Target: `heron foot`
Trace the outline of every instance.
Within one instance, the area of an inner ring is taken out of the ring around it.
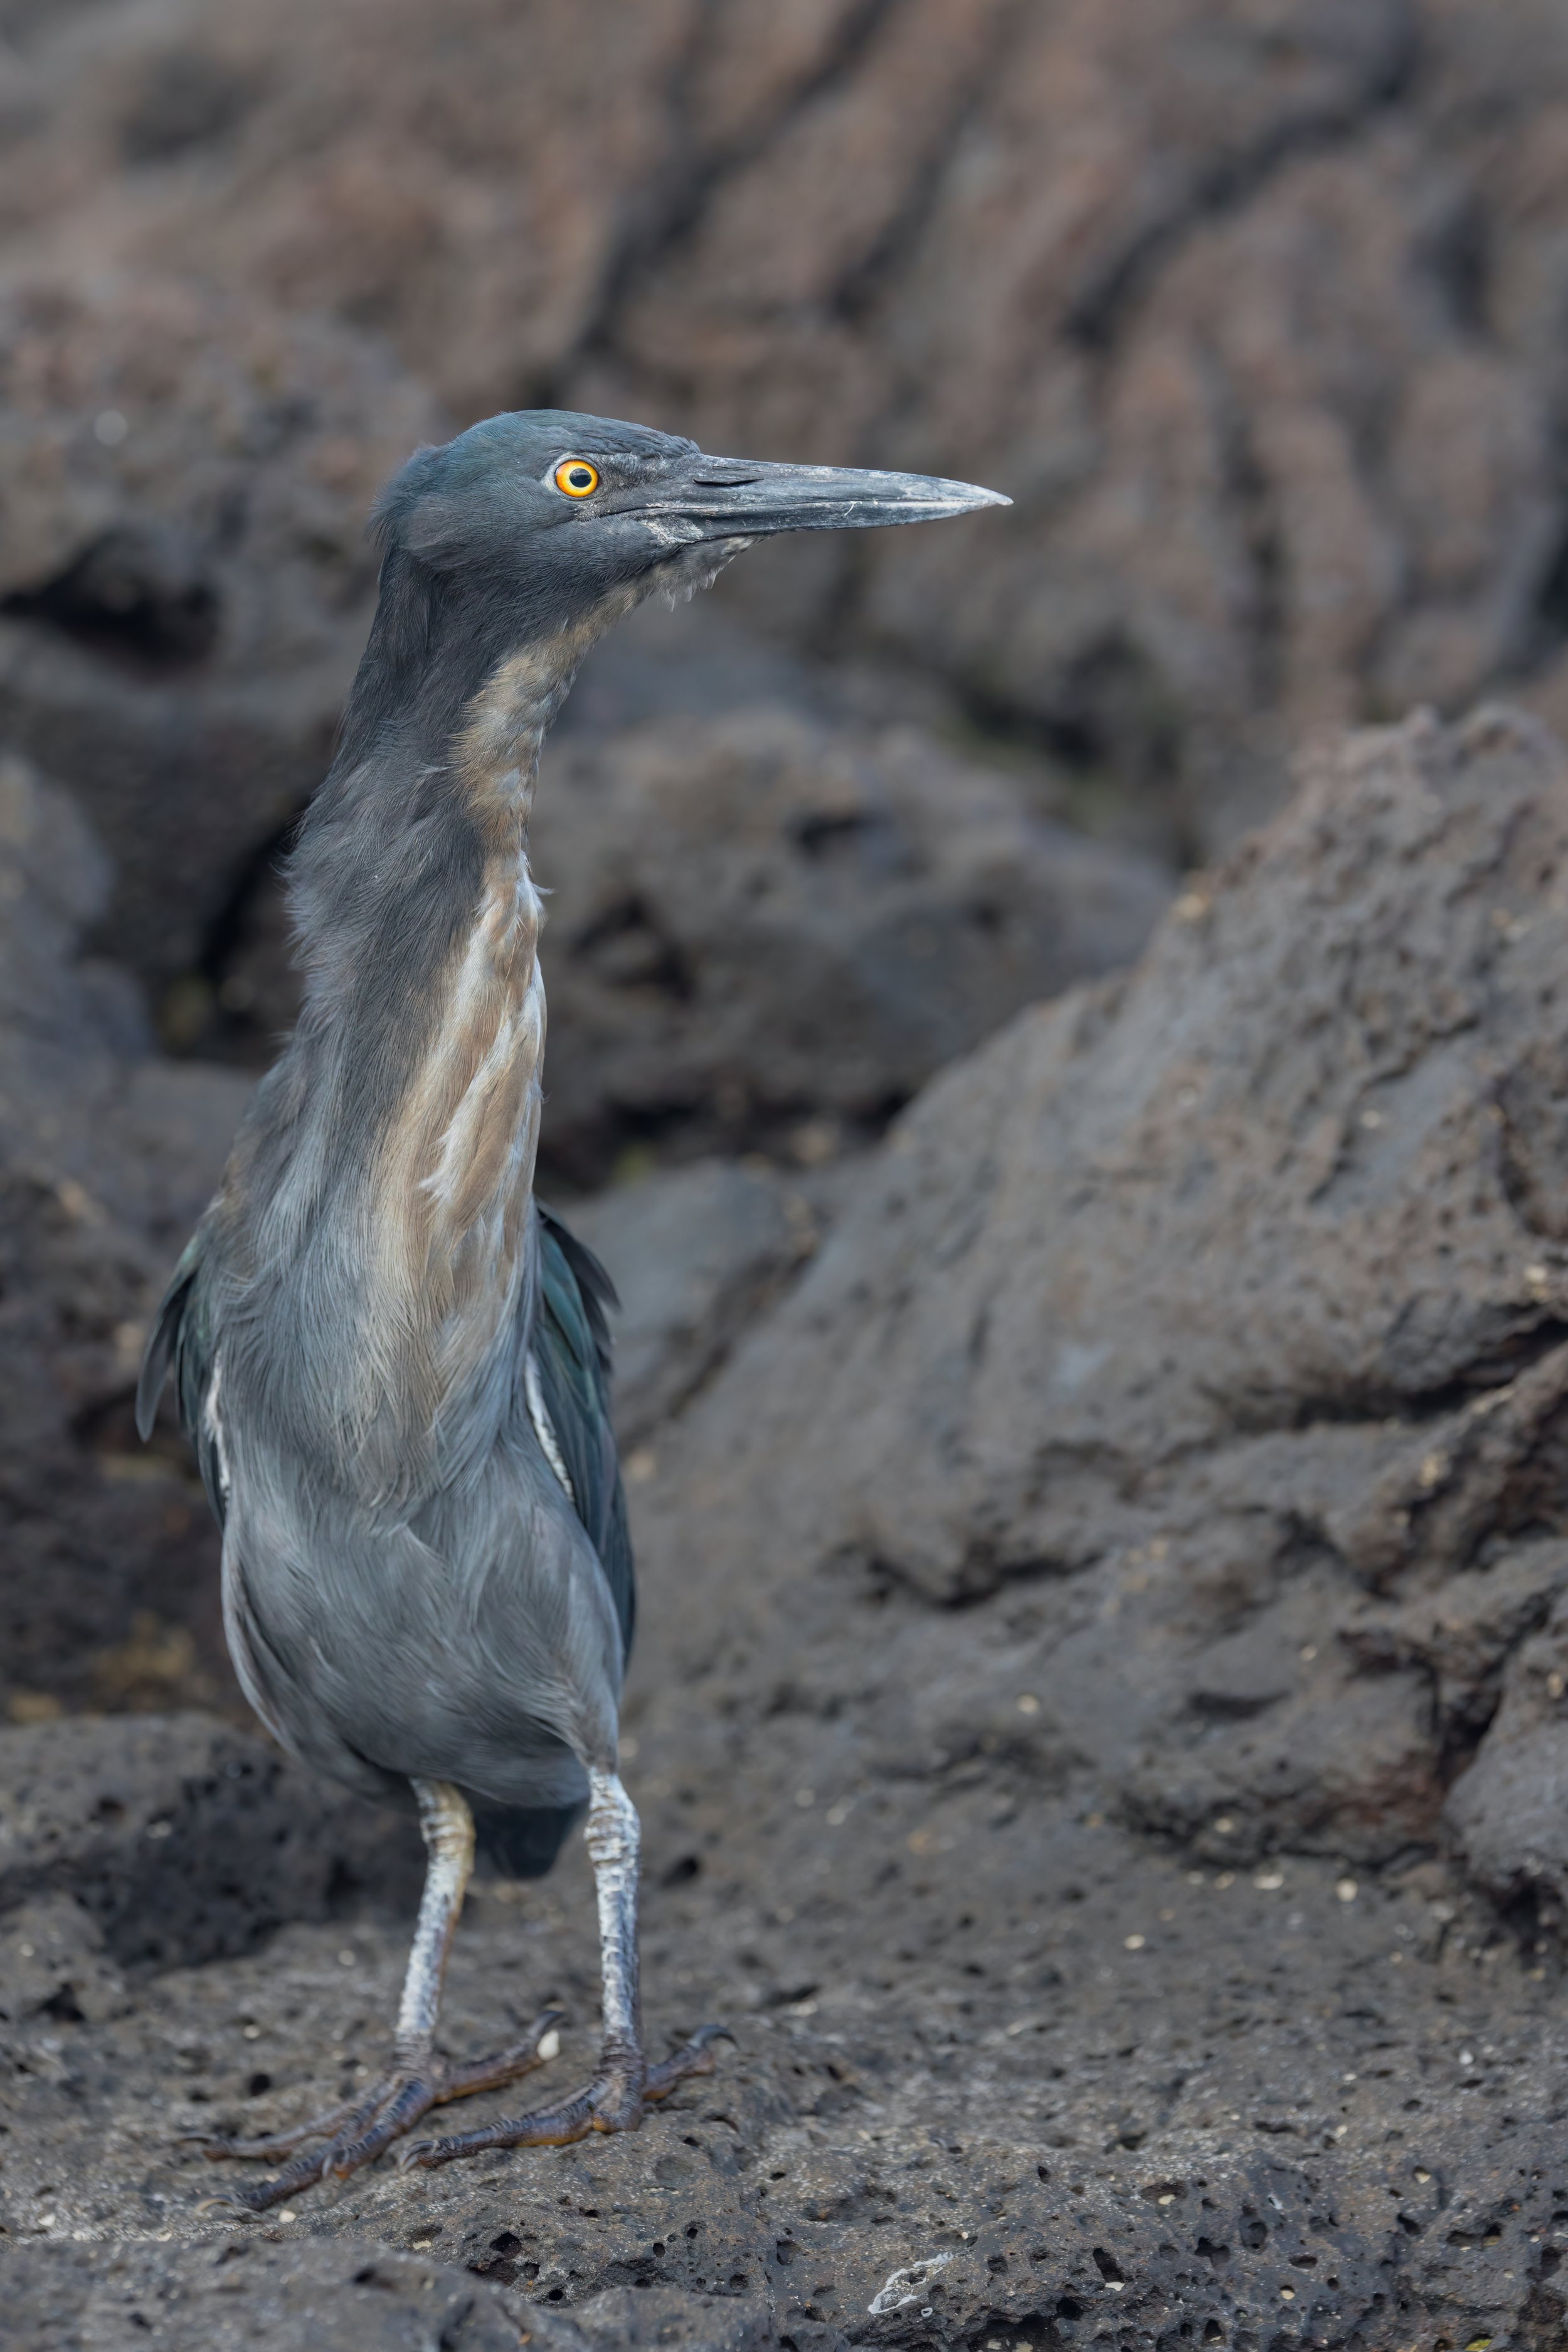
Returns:
[[[430,2059],[395,2067],[363,2095],[277,2134],[248,2139],[203,2139],[202,2153],[210,2160],[292,2158],[274,2179],[228,2189],[202,2202],[205,2208],[257,2215],[327,2178],[345,2179],[374,2161],[393,2141],[409,2131],[431,2108],[510,2084],[548,2062],[540,2046],[561,2022],[561,2011],[545,2010],[520,2041],[496,2054],[464,2063],[442,2066]]]
[[[637,2050],[606,2053],[597,2074],[576,2095],[553,2105],[461,2134],[406,2142],[395,2158],[399,2168],[431,2168],[491,2148],[565,2144],[584,2138],[592,2132],[616,2133],[637,2129],[647,2107],[668,2096],[683,2080],[713,2073],[717,2059],[710,2045],[717,2040],[733,2038],[722,2024],[702,2025],[666,2060],[649,2067]]]

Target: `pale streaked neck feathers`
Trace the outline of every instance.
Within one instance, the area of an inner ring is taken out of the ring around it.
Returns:
[[[481,1458],[510,1403],[512,1344],[531,1274],[531,1205],[542,1102],[546,1006],[538,950],[543,908],[528,864],[528,827],[543,738],[587,646],[617,611],[503,655],[462,706],[442,758],[421,763],[370,760],[335,782],[296,862],[298,917],[311,981],[296,1043],[275,1076],[294,1097],[289,1158],[261,1210],[262,1255],[276,1263],[315,1251],[355,1328],[352,1363],[338,1362],[331,1410],[342,1470],[379,1498],[395,1498]],[[375,1115],[352,1115],[356,1088]]]

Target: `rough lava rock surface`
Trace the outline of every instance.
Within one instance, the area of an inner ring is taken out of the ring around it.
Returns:
[[[1017,509],[936,532],[803,543],[741,566],[732,593],[819,651],[879,643],[945,670],[969,699],[1140,787],[1179,843],[1213,842],[1282,793],[1284,746],[1306,725],[1403,709],[1415,696],[1458,708],[1495,679],[1550,672],[1561,656],[1562,445],[1568,394],[1559,326],[1568,282],[1568,26],[1553,0],[750,0],[716,11],[700,0],[100,0],[100,5],[10,10],[1,95],[0,269],[38,257],[77,278],[153,269],[384,338],[459,420],[545,399],[689,428],[716,450],[907,465],[997,482]]]
[[[363,524],[376,486],[416,442],[438,431],[435,404],[383,352],[329,321],[294,322],[254,300],[161,277],[87,282],[34,268],[0,294],[0,735],[73,790],[111,856],[115,880],[99,917],[101,945],[155,982],[193,971],[227,906],[320,778],[374,606],[375,563]]]
[[[276,2352],[361,2329],[376,2279],[390,2341],[411,2301],[461,2333],[565,2315],[590,2339],[896,2347],[1459,2347],[1556,2352],[1568,2320],[1558,2269],[1568,2221],[1559,1784],[1563,1278],[1552,1204],[1568,883],[1568,770],[1531,721],[1491,711],[1452,731],[1423,719],[1321,757],[1274,830],[1184,894],[1136,972],[1024,1016],[914,1104],[805,1274],[657,1444],[634,1489],[647,1599],[625,1749],[646,1827],[646,2007],[654,2041],[726,2016],[738,2044],[637,2135],[409,2176],[384,2168],[243,2228],[201,2207],[215,2180],[181,2130],[279,2124],[380,2060],[409,1927],[375,1887],[331,1919],[294,1916],[260,1946],[204,1924],[205,1812],[78,1828],[118,1737],[150,1786],[177,1778],[200,1726],[50,1726],[56,1852],[111,1834],[124,1917],[191,1845],[175,1949],[151,1967],[80,1927],[87,1883],[57,1872],[17,1890],[35,2000],[9,2021],[0,2216],[14,2306],[95,2344],[132,2307],[177,2329],[245,2325]],[[596,1995],[591,1884],[578,1851],[541,1887],[479,1886],[458,1939],[444,2035],[474,2049],[552,1997],[568,2010],[562,2073],[586,2061]],[[330,1810],[298,1831],[305,1865],[263,1878],[271,1904],[331,1885],[310,1856],[344,1833]]]
[[[1452,733],[1422,718],[1311,762],[1290,812],[1214,875],[1191,883],[1133,975],[1027,1013],[921,1097],[802,1285],[743,1348],[652,1492],[651,1558],[679,1562],[679,1601],[652,1625],[714,1627],[713,1670],[785,1682],[777,1628],[804,1625],[803,1590],[888,1609],[873,1709],[897,1741],[922,1736],[956,1609],[1013,1616],[1031,1635],[952,1693],[952,1725],[1005,1722],[1020,1681],[1036,1701],[1017,1738],[1097,1780],[1129,1822],[1215,1863],[1291,1849],[1384,1861],[1442,1837],[1444,1802],[1473,1870],[1556,1905],[1568,1888],[1568,1816],[1551,1810],[1568,1755],[1558,1598],[1568,1580],[1568,1262],[1560,1200],[1568,942],[1568,782],[1558,746],[1523,718],[1486,710]],[[868,1706],[863,1651],[834,1635],[800,1685]],[[1543,1801],[1522,1813],[1515,1783],[1528,1754]]]
[[[552,1034],[544,1148],[558,1161],[600,1168],[614,1138],[684,1130],[718,1148],[776,1140],[790,1125],[811,1117],[871,1133],[942,1065],[975,1045],[1019,1006],[1132,961],[1171,895],[1167,878],[1151,864],[1097,845],[1036,813],[1026,782],[953,755],[913,730],[832,728],[766,707],[705,722],[666,720],[590,747],[564,742],[547,757],[531,835],[533,866],[551,894],[545,961]]]
[[[234,1073],[174,1064],[154,1051],[138,992],[122,972],[78,956],[80,938],[110,897],[110,869],[72,801],[17,756],[0,757],[0,1703],[16,1716],[68,1706],[160,1706],[175,1695],[202,1704],[234,1690],[223,1656],[216,1580],[216,1546],[204,1496],[172,1429],[150,1454],[136,1446],[129,1404],[148,1313],[219,1174],[248,1086]]]

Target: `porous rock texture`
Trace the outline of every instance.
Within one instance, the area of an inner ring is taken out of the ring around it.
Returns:
[[[1558,1601],[1568,1577],[1568,1218],[1562,1208],[1568,950],[1568,786],[1558,746],[1521,717],[1486,710],[1452,733],[1422,717],[1311,762],[1289,814],[1183,896],[1134,974],[1028,1013],[921,1097],[799,1287],[747,1341],[655,1489],[645,1547],[680,1559],[680,1591],[714,1628],[714,1672],[752,1662],[783,1689],[774,1609],[801,1634],[808,1592],[882,1611],[877,1709],[895,1743],[931,1731],[929,1661],[950,1642],[954,1608],[1026,1627],[949,1701],[960,1721],[1094,1775],[1129,1821],[1216,1863],[1292,1848],[1382,1862],[1438,1836],[1450,1787],[1453,1832],[1479,1878],[1556,1908],[1568,1886],[1568,1820],[1551,1802],[1568,1766]],[[820,1706],[865,1690],[866,1654],[835,1633],[797,1685]],[[698,1597],[705,1571],[730,1596],[721,1615]],[[1036,1702],[1017,1721],[1020,1677]]]
[[[645,1817],[646,2005],[653,2042],[723,2016],[737,2042],[637,2135],[405,2175],[384,2168],[247,2224],[201,2206],[220,2179],[178,2132],[274,2126],[380,2063],[408,1932],[389,1875],[321,1921],[319,1846],[345,1837],[341,1809],[300,1820],[300,1913],[262,1943],[220,1885],[204,1925],[203,1804],[124,1823],[114,1868],[155,1880],[193,1840],[175,1951],[100,1955],[4,2029],[13,2064],[0,2183],[15,2307],[94,2345],[138,2309],[178,2344],[225,2326],[279,2352],[426,2311],[456,2345],[565,2315],[589,2342],[1065,2348],[1559,2347],[1568,2063],[1559,1936],[1564,1562],[1563,1221],[1554,1208],[1568,923],[1568,768],[1531,721],[1494,710],[1449,731],[1425,719],[1319,756],[1275,828],[1185,891],[1135,971],[1026,1014],[925,1091],[866,1171],[807,1270],[683,1412],[637,1448],[633,1487],[646,1605],[626,1716],[626,1769]],[[577,1850],[542,1886],[479,1885],[458,1941],[443,2032],[455,2052],[490,2046],[553,1997],[569,2011],[555,2081],[588,2062],[596,1989],[591,1885]],[[55,1851],[84,1853],[102,1830],[62,1821],[117,1737],[164,1786],[200,1726],[54,1725]],[[57,1873],[32,1888],[26,1940],[44,1987],[85,1888]]]
[[[804,541],[741,566],[733,593],[771,623],[826,650],[879,643],[941,667],[974,705],[1040,731],[1090,769],[1138,779],[1178,840],[1211,843],[1280,794],[1285,745],[1303,725],[1402,709],[1414,696],[1458,706],[1499,677],[1550,672],[1562,649],[1563,307],[1568,284],[1568,27],[1554,0],[748,0],[716,11],[700,0],[100,0],[7,12],[0,165],[0,267],[167,273],[384,338],[460,423],[494,407],[549,401],[668,423],[722,451],[909,465],[998,483],[1017,508],[931,533]]]
[[[136,1444],[129,1403],[147,1318],[191,1226],[215,1187],[248,1084],[235,1073],[172,1063],[155,1051],[138,990],[123,972],[79,954],[81,933],[105,908],[110,869],[71,799],[16,754],[0,755],[0,1710],[23,1718],[64,1706],[160,1706],[176,1696],[204,1704],[226,1688],[215,1579],[216,1549],[204,1495],[173,1430],[149,1454]]]

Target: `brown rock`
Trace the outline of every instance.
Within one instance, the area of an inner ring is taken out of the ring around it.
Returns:
[[[1425,719],[1318,758],[1291,812],[1225,869],[1188,887],[1133,977],[1026,1014],[920,1098],[805,1279],[699,1405],[651,1490],[649,1641],[699,1644],[725,1683],[848,1692],[893,1750],[919,1741],[920,1710],[946,1744],[1031,1698],[1015,1734],[1112,1790],[1131,1817],[1218,1858],[1280,1845],[1375,1857],[1436,1836],[1446,1780],[1485,1730],[1503,1659],[1559,1589],[1565,1507],[1560,1465],[1568,1270],[1540,1202],[1555,1079],[1565,1059],[1557,982],[1568,948],[1559,871],[1568,855],[1568,782],[1558,750],[1524,719],[1492,712],[1449,734]],[[906,1610],[873,1678],[837,1644],[831,1586],[870,1581],[942,1610],[991,1597],[1029,1628],[1028,1641],[957,1663],[931,1615]],[[739,1610],[728,1578],[742,1547],[751,1567]],[[1506,1705],[1495,1738],[1512,1740],[1519,1710]]]
[[[1458,707],[1490,680],[1548,664],[1561,636],[1555,436],[1568,211],[1563,16],[1544,0],[1524,0],[1503,20],[1475,0],[1300,0],[1239,12],[1215,0],[1081,0],[1048,11],[904,0],[868,12],[834,0],[711,13],[687,0],[498,11],[486,0],[144,10],[117,0],[83,28],[72,12],[33,13],[16,41],[0,183],[0,247],[73,274],[151,268],[383,332],[460,417],[540,399],[652,417],[742,452],[905,463],[996,481],[1018,500],[1011,518],[853,546],[824,539],[752,558],[731,593],[817,648],[879,644],[944,669],[978,707],[1027,719],[1095,776],[1111,772],[1161,804],[1175,845],[1212,842],[1279,801],[1292,730],[1435,700]]]
[[[220,1171],[247,1086],[230,1073],[174,1066],[152,1054],[140,995],[123,973],[75,959],[80,932],[102,909],[110,887],[108,865],[69,799],[15,756],[0,758],[0,1710],[31,1721],[62,1704],[163,1706],[180,1701],[239,1704],[224,1655],[217,1608],[216,1534],[184,1446],[170,1429],[150,1454],[135,1443],[130,1401],[147,1317]]]
[[[88,284],[37,273],[0,299],[0,734],[75,790],[111,856],[117,878],[100,919],[107,950],[163,982],[196,965],[227,900],[319,779],[374,603],[374,562],[363,529],[374,487],[435,425],[429,399],[359,337],[324,323],[293,323],[258,302],[159,278]]]
[[[766,709],[700,724],[668,720],[593,747],[563,742],[547,761],[533,829],[533,865],[552,895],[545,957],[552,1035],[545,1150],[567,1169],[602,1167],[620,1137],[678,1132],[721,1148],[777,1140],[804,1119],[873,1129],[936,1068],[984,1036],[1020,1004],[1131,960],[1166,899],[1168,885],[1153,866],[1089,843],[1032,813],[1026,790],[1002,772],[960,762],[909,730],[839,731]]]

